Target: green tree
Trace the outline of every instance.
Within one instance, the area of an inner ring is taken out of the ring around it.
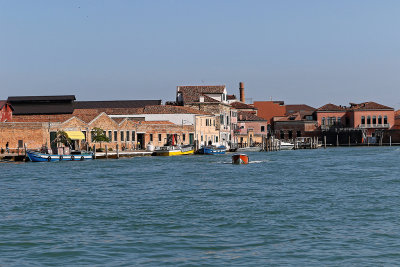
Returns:
[[[110,138],[107,137],[103,129],[95,127],[95,128],[92,129],[92,142],[99,142],[100,144],[100,149],[102,146],[102,142],[110,142]]]

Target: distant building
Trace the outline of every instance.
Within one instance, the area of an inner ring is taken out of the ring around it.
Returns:
[[[318,126],[321,130],[326,132],[333,131],[337,132],[342,131],[356,130],[360,132],[362,136],[361,142],[366,142],[365,139],[369,142],[377,142],[376,138],[382,138],[384,131],[392,129],[395,123],[395,113],[393,108],[373,102],[365,102],[360,104],[350,103],[350,107],[342,106],[338,106],[330,103],[321,107],[316,110],[316,115]]]
[[[216,128],[219,132],[219,137],[217,143],[224,145],[229,147],[232,141],[231,128],[231,107],[228,103],[227,96],[227,90],[225,85],[216,85],[212,86],[178,86],[176,94],[176,103],[179,105],[188,107],[213,114],[217,117],[216,124]]]
[[[9,103],[5,100],[0,100],[0,122],[3,122],[8,121],[12,119],[12,114],[14,109],[13,108],[10,103]]]
[[[252,146],[258,144],[262,144],[263,138],[267,137],[268,131],[267,132],[268,126],[267,120],[257,116],[251,112],[242,111],[238,111],[237,122],[237,130],[235,131],[235,135],[238,140],[239,147],[243,147]]]

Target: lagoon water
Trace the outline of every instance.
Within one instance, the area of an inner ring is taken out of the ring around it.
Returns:
[[[212,156],[152,157],[75,162],[0,164],[0,266],[173,266],[205,265],[210,266],[367,266],[397,265],[400,261],[400,148],[393,147],[359,148],[338,148],[260,153],[249,153],[251,164],[238,166],[229,164],[231,155]]]

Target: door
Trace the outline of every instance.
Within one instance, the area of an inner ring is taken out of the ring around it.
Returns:
[[[137,149],[144,149],[145,147],[145,134],[143,133],[137,133]]]

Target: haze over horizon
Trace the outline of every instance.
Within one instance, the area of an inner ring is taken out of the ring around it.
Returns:
[[[338,1],[296,0],[278,1],[227,1],[180,1],[176,0],[154,1],[47,1],[0,1],[0,100],[19,95],[76,95],[77,100],[161,99],[165,102],[175,99],[176,85],[205,85],[226,84],[229,94],[238,94],[239,81],[245,82],[246,98],[256,101],[269,100],[281,100],[288,104],[305,104],[318,107],[330,102],[339,105],[346,105],[350,102],[373,101],[399,109],[400,67],[400,36],[397,29],[400,24],[400,2],[394,0],[382,1],[362,0]]]

